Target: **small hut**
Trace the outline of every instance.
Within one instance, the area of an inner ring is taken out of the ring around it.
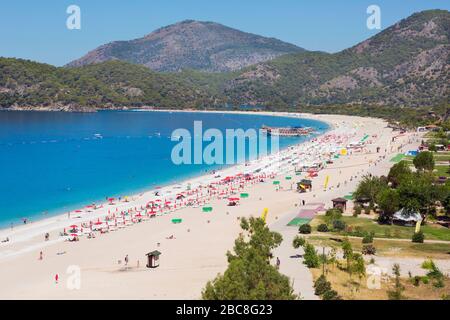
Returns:
[[[338,208],[342,210],[344,212],[346,209],[346,204],[348,200],[344,198],[336,198],[332,200],[333,206],[333,208]]]
[[[393,222],[396,224],[408,226],[412,226],[416,224],[417,222],[422,220],[422,217],[420,213],[413,210],[408,210],[404,208],[403,208],[393,214]]]
[[[147,268],[155,268],[159,267],[159,257],[161,254],[162,253],[156,250],[146,254],[148,258]]]

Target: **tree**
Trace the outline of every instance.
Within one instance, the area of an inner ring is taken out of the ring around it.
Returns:
[[[304,238],[297,236],[296,236],[293,241],[293,246],[296,250],[297,249],[304,246],[306,244],[306,240]]]
[[[366,275],[365,264],[364,259],[362,255],[357,253],[353,253],[352,257],[351,270],[352,268],[351,273],[356,273],[361,281],[361,278]]]
[[[326,279],[325,275],[320,275],[314,283],[315,292],[314,293],[319,296],[323,295],[326,292],[330,290],[331,290],[331,283]]]
[[[336,208],[331,208],[333,209],[328,209],[325,214],[325,221],[327,225],[332,225],[334,221],[339,220],[342,218],[342,212],[341,210]]]
[[[404,291],[404,287],[401,285],[400,276],[400,268],[399,264],[394,264],[392,270],[394,274],[395,278],[395,281],[394,290],[389,290],[388,293],[388,298],[391,300],[399,300],[403,299],[403,295],[402,292]]]
[[[374,207],[375,202],[376,204],[377,197],[381,191],[387,188],[387,184],[385,180],[379,177],[367,175],[362,179],[354,193],[354,197],[357,199],[365,199],[363,198],[369,199],[371,207]]]
[[[202,293],[202,298],[208,300],[291,300],[297,298],[290,283],[289,278],[279,273],[276,267],[270,264],[271,251],[280,245],[282,238],[280,234],[270,231],[261,218],[251,218],[248,220],[243,218],[241,222],[241,228],[245,231],[236,239],[233,252],[227,252],[228,263],[228,267],[222,276],[220,273],[215,279],[207,283]]]
[[[314,246],[310,243],[306,243],[304,247],[304,251],[305,251],[303,258],[304,258],[304,264],[309,268],[316,268],[320,266],[319,256],[318,256]]]
[[[387,175],[388,182],[390,182],[393,188],[395,188],[403,181],[411,176],[412,172],[407,162],[405,161],[401,161],[398,163],[393,165],[390,170],[388,176]]]
[[[433,171],[435,164],[433,153],[428,151],[424,151],[420,153],[413,159],[413,163],[415,167],[418,171]]]
[[[435,187],[433,183],[434,181],[434,176],[429,173],[422,173],[418,172],[413,174],[410,179],[403,181],[397,189],[399,194],[400,206],[401,207],[411,211],[419,211],[424,210],[428,211],[430,207],[434,205],[437,200],[436,195],[437,195],[434,190]]]
[[[442,204],[444,207],[446,215],[450,215],[450,195],[446,197],[442,202]]]
[[[437,288],[441,288],[445,286],[444,278],[445,278],[444,274],[443,274],[434,262],[434,261],[430,259],[423,262],[421,267],[429,272],[427,272],[427,277],[428,277],[434,281],[433,285]]]
[[[378,194],[377,198],[377,202],[380,209],[382,213],[379,217],[380,222],[390,222],[394,213],[400,209],[400,198],[398,190],[388,188],[383,190]]]
[[[351,276],[352,271],[351,268],[351,262],[353,258],[353,251],[352,246],[349,240],[347,239],[345,239],[342,244],[343,254],[344,259],[346,259],[347,263],[347,270]]]

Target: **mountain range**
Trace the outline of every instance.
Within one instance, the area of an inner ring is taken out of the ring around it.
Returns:
[[[244,67],[269,60],[285,54],[299,52],[305,50],[294,45],[272,38],[268,38],[236,30],[217,23],[188,20],[161,28],[142,38],[129,41],[119,41],[106,44],[90,52],[85,56],[68,64],[68,66],[83,66],[106,61],[117,60],[143,65],[153,70],[163,72],[174,72],[186,69],[193,69],[210,72],[223,72],[239,70]]]
[[[140,39],[106,44],[64,67],[59,68],[44,64],[12,58],[0,58],[0,108],[11,109],[92,110],[100,108],[112,108],[152,106],[158,108],[222,108],[226,106],[250,105],[269,108],[273,110],[297,110],[303,107],[349,105],[397,108],[431,106],[448,103],[450,13],[445,10],[429,10],[414,14],[355,46],[334,54],[308,51],[278,40],[249,34],[211,22],[185,21],[158,30]]]

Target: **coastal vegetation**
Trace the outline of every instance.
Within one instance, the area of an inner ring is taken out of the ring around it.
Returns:
[[[450,278],[441,272],[432,259],[424,260],[422,267],[426,272],[426,276],[418,276],[409,272],[408,277],[402,276],[400,264],[394,264],[392,270],[384,270],[381,274],[375,273],[371,270],[383,270],[377,263],[375,257],[366,262],[358,251],[361,244],[353,239],[344,238],[341,243],[330,245],[324,242],[319,242],[313,237],[308,237],[310,242],[322,246],[327,245],[329,249],[321,259],[321,264],[310,269],[313,275],[314,281],[315,294],[320,296],[324,300],[328,299],[363,300],[381,300],[424,299],[424,293],[427,299],[439,300],[449,298],[448,291],[450,284]],[[402,257],[396,252],[395,257]]]
[[[272,256],[272,251],[281,244],[282,238],[280,234],[269,230],[265,223],[261,218],[251,218],[247,219],[243,218],[241,221],[241,226],[243,233],[236,239],[234,247],[234,252],[227,252],[228,267],[223,275],[219,275],[213,280],[207,283],[202,293],[202,298],[206,300],[291,300],[297,298],[290,283],[289,278],[279,273],[278,269],[269,262]]]
[[[409,157],[393,165],[387,176],[378,177],[370,175],[364,176],[352,194],[355,202],[353,216],[343,215],[339,209],[328,209],[324,215],[316,216],[310,223],[314,234],[307,239],[311,244],[336,248],[344,241],[347,246],[351,246],[364,255],[374,255],[404,257],[423,257],[448,258],[448,245],[445,241],[450,241],[450,229],[439,222],[449,220],[450,206],[450,181],[443,183],[439,180],[440,173],[434,170],[436,161],[435,157],[446,157],[446,153],[423,151],[415,157]],[[394,214],[402,211],[407,215],[419,215],[421,220],[420,231],[416,229],[415,223],[405,223],[394,218]]]
[[[207,70],[223,70],[209,60],[195,61],[195,50],[203,52],[204,48],[195,48],[188,61],[177,61],[169,65],[158,65],[159,71],[175,71],[171,73],[152,71],[149,65],[134,64],[129,62],[143,63],[128,53],[123,46],[141,44],[121,42],[118,51],[112,50],[119,56],[109,57],[88,56],[92,61],[71,64],[78,67],[57,67],[19,59],[0,58],[0,109],[86,111],[102,109],[149,107],[170,109],[174,108],[232,110],[246,106],[245,110],[257,110],[359,115],[384,118],[397,126],[408,127],[431,123],[447,123],[449,105],[446,97],[448,41],[448,27],[450,16],[447,10],[430,10],[414,14],[356,46],[334,54],[306,51],[296,47],[269,39],[269,46],[279,46],[281,52],[295,52],[248,66],[237,65],[227,72],[200,72]],[[175,26],[180,29],[187,28],[194,23],[196,29],[199,23],[188,21]],[[168,51],[161,61],[169,61],[177,52]],[[232,43],[232,48],[242,48],[242,43]],[[180,37],[187,37],[192,33],[181,32]],[[251,50],[244,45],[246,54]]]

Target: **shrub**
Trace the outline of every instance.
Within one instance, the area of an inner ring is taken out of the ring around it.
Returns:
[[[428,271],[426,275],[429,279],[434,279],[433,286],[437,288],[441,288],[445,286],[443,279],[444,279],[444,275],[437,266],[434,262],[434,261],[430,259],[425,261],[422,264],[422,268]]]
[[[371,207],[369,206],[368,206],[364,208],[364,213],[367,215],[369,215],[371,211]]]
[[[341,300],[341,298],[335,290],[329,290],[322,295],[322,299],[325,300]]]
[[[325,221],[327,224],[331,224],[336,220],[340,220],[342,217],[342,210],[337,208],[327,209],[325,216]]]
[[[441,288],[445,287],[445,284],[442,278],[440,278],[436,280],[433,284],[434,287],[437,288]]]
[[[343,221],[339,220],[335,220],[334,222],[333,220],[333,229],[338,231],[342,231],[346,229],[346,223]]]
[[[366,244],[368,245],[363,245],[362,250],[362,254],[367,255],[374,255],[376,254],[376,250],[375,246],[371,244]]]
[[[418,231],[420,232],[414,233],[414,235],[412,237],[412,242],[417,243],[423,243],[425,238],[425,237],[422,231]]]
[[[319,258],[316,251],[314,246],[306,242],[304,252],[305,250],[304,257],[304,264],[309,268],[315,268],[319,267],[320,263]]]
[[[315,281],[314,286],[315,290],[315,294],[319,296],[323,295],[324,293],[330,290],[331,290],[331,285],[329,281],[327,281],[325,276],[323,275],[322,275]]]
[[[322,232],[328,232],[329,230],[327,225],[325,224],[321,224],[317,227],[317,231]]]
[[[362,243],[365,244],[373,243],[373,239],[374,235],[371,231],[371,233],[366,233],[362,240]]]
[[[356,226],[352,232],[351,230],[352,235],[354,236],[361,237],[365,237],[363,236],[367,235],[367,231],[366,233],[361,226]]]
[[[304,238],[297,236],[296,236],[293,241],[293,247],[297,249],[300,247],[303,247],[305,245],[306,241]]]
[[[421,280],[423,284],[428,284],[429,282],[429,278],[427,276],[423,276],[422,278],[421,276]]]
[[[308,224],[304,224],[299,227],[299,233],[304,234],[310,234],[312,230],[310,225]]]
[[[361,214],[362,210],[361,206],[360,205],[356,205],[354,208],[354,215],[356,216]]]

